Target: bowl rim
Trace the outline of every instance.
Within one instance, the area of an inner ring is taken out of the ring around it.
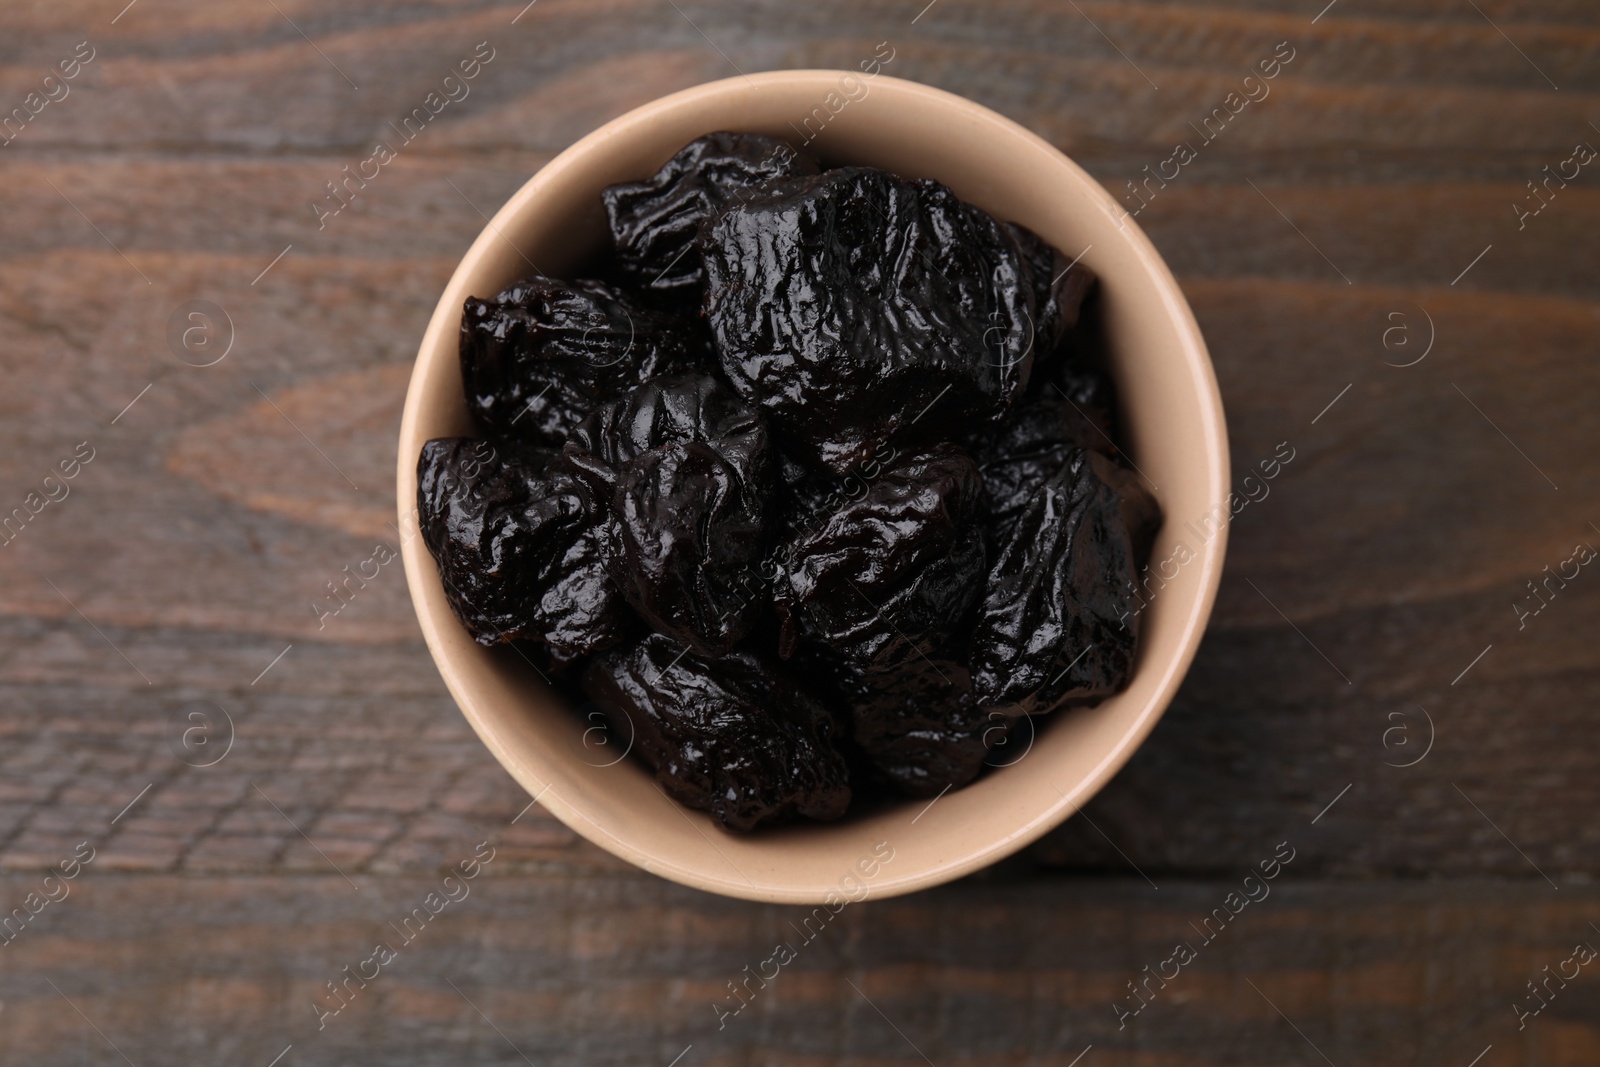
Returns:
[[[663,96],[615,117],[571,144],[538,169],[492,216],[457,264],[426,327],[409,380],[398,439],[396,496],[401,531],[415,527],[415,450],[407,445],[417,436],[427,355],[458,329],[461,300],[453,296],[475,264],[540,194],[580,165],[593,146],[646,125],[662,114],[718,97],[804,83],[824,93],[855,70],[805,68],[762,72],[711,81]],[[1217,596],[1230,528],[1225,523],[1196,553],[1198,591],[1182,620],[1176,653],[1164,663],[1144,663],[1144,669],[1160,668],[1161,675],[1143,709],[1091,771],[1023,824],[929,866],[906,873],[886,873],[868,885],[870,898],[886,898],[942,884],[984,868],[1032,843],[1076,813],[1129,761],[1165,712],[1194,659]],[[754,901],[781,903],[822,903],[822,890],[810,886],[754,885],[681,864],[633,840],[621,838],[521,768],[525,753],[513,753],[492,730],[465,673],[440,646],[441,626],[461,626],[447,606],[441,612],[428,603],[419,584],[419,568],[436,566],[418,536],[402,537],[401,553],[411,600],[430,655],[463,716],[503,768],[567,827],[610,853],[642,869],[691,888]],[[1161,312],[1172,323],[1187,366],[1199,385],[1199,434],[1209,481],[1224,500],[1229,487],[1229,445],[1220,392],[1209,353],[1195,317],[1172,272],[1145,233],[1097,180],[1053,144],[1016,122],[961,95],[881,73],[873,77],[873,88],[886,87],[993,127],[1045,151],[1076,177],[1094,206],[1116,219],[1129,248],[1159,290]]]

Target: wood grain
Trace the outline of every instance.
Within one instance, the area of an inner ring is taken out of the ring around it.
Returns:
[[[10,1062],[119,1062],[111,1042],[134,1064],[173,1062],[267,1063],[292,1044],[286,1063],[477,1063],[696,1064],[1070,1064],[1080,1057],[1109,1067],[1318,1064],[1467,1064],[1490,1047],[1481,1063],[1582,1067],[1600,1055],[1600,993],[1586,970],[1519,1029],[1514,1004],[1533,1005],[1524,983],[1571,956],[1575,943],[1600,943],[1589,923],[1599,901],[1592,890],[1574,893],[1502,883],[1448,886],[1299,883],[1291,863],[1260,902],[1248,905],[1207,943],[1195,929],[1239,882],[1165,883],[978,880],[900,900],[849,904],[824,924],[805,910],[724,901],[635,874],[503,876],[497,856],[434,917],[398,933],[395,925],[442,885],[442,875],[359,878],[357,890],[334,874],[290,878],[130,876],[89,868],[6,946],[0,1052]],[[1126,986],[1171,957],[1181,941],[1196,957],[1121,1027],[1113,1004],[1138,1005]],[[337,999],[326,983],[343,983],[382,941],[396,956],[362,987],[352,979]],[[746,970],[775,977],[763,987],[750,978],[742,1011],[728,983],[745,981]],[[470,855],[478,839],[471,831],[452,844],[452,863]],[[3,884],[9,898],[33,889],[33,879],[12,875]],[[794,950],[792,963],[763,966],[781,943]]]
[[[0,155],[0,517],[83,442],[95,458],[0,550],[0,879],[13,904],[82,840],[99,851],[75,890],[2,951],[0,1047],[7,1062],[121,1062],[46,977],[136,1063],[165,1062],[322,1062],[620,1062],[747,1063],[974,1062],[1093,1064],[1440,1063],[1586,1064],[1600,1058],[1599,1008],[1587,973],[1521,1033],[1508,1006],[1524,982],[1587,936],[1600,853],[1592,710],[1600,693],[1600,579],[1586,571],[1523,627],[1511,605],[1580,541],[1596,543],[1600,193],[1587,170],[1520,227],[1513,206],[1543,169],[1600,138],[1600,14],[1586,1],[1166,0],[787,4],[422,0],[402,5],[66,0],[0,12],[0,114],[85,39],[97,57]],[[1210,345],[1227,408],[1237,483],[1285,441],[1296,458],[1237,519],[1213,625],[1181,694],[1147,745],[1085,812],[1021,856],[956,888],[852,910],[730,1034],[716,1035],[710,1001],[794,916],[705,897],[636,874],[532,807],[457,714],[422,646],[396,564],[330,618],[326,584],[391,542],[393,447],[410,361],[438,293],[485,218],[555,153],[610,117],[665,93],[743,70],[855,65],[884,40],[896,50],[886,72],[966,94],[1045,135],[1121,196],[1283,40],[1296,58],[1137,218],[1181,280]],[[480,839],[498,847],[490,875],[347,1016],[318,1035],[308,998]],[[1124,1032],[1109,1000],[1282,839],[1298,848],[1293,877]],[[310,204],[482,40],[496,53],[472,87],[322,229]],[[172,341],[175,312],[197,299],[222,308],[233,344],[219,364],[197,368]]]

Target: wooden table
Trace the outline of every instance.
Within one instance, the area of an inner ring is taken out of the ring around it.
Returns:
[[[1600,145],[1600,9],[1583,0],[1166,0],[712,3],[707,0],[416,0],[383,8],[293,0],[61,0],[0,10],[0,106],[26,108],[0,152],[0,513],[13,516],[0,549],[0,865],[4,907],[22,909],[0,946],[0,1060],[7,1064],[730,1064],[1435,1065],[1590,1065],[1600,1062],[1600,966],[1575,963],[1575,945],[1600,945],[1600,760],[1594,749],[1600,572],[1590,566],[1537,600],[1528,587],[1600,539],[1595,163],[1565,181],[1576,144]],[[421,642],[397,562],[330,617],[329,587],[391,539],[393,444],[410,362],[438,292],[485,218],[552,155],[603,121],[661,94],[743,70],[856,65],[882,42],[894,51],[886,72],[967,94],[1048,137],[1118,193],[1189,141],[1200,149],[1138,216],[1181,280],[1210,343],[1228,411],[1236,481],[1286,443],[1296,457],[1239,513],[1214,621],[1184,690],[1144,749],[1082,816],[1012,861],[940,891],[852,906],[723,1029],[711,1005],[790,933],[802,909],[734,903],[673,886],[612,860],[529,803],[457,714]],[[310,207],[484,40],[495,54],[478,78],[333,218]],[[329,990],[485,840],[496,850],[482,874],[340,1010]],[[1198,927],[1284,841],[1295,854],[1271,889],[1207,944]],[[1294,58],[1235,116],[1227,97],[1281,44]],[[1200,948],[1176,978],[1130,994],[1184,939]],[[1204,118],[1228,107],[1226,132],[1202,144]]]

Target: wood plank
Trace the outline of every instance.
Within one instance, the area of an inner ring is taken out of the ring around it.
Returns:
[[[1464,6],[1434,0],[1382,8],[1345,1],[1313,25],[1309,4],[1092,3],[1075,8],[1057,0],[979,6],[945,2],[912,25],[917,4],[829,2],[806,5],[664,5],[637,0],[601,4],[543,0],[511,26],[522,4],[424,3],[385,13],[311,3],[282,4],[283,14],[247,2],[208,6],[143,0],[112,28],[96,3],[19,19],[17,42],[0,67],[0,87],[19,97],[85,36],[105,44],[71,97],[47,109],[12,149],[179,151],[190,145],[260,154],[361,149],[411,109],[480,40],[498,50],[467,98],[444,113],[415,150],[520,145],[552,153],[608,117],[666,92],[737,72],[810,65],[853,69],[884,39],[897,49],[888,72],[972,95],[1081,152],[1099,142],[1170,148],[1169,137],[1220,103],[1257,61],[1286,39],[1298,50],[1273,95],[1235,136],[1284,149],[1394,150],[1537,151],[1583,132],[1598,87],[1592,57],[1600,22],[1579,0],[1558,5],[1480,4],[1493,22]]]
[[[98,858],[6,945],[0,1054],[9,1062],[119,1062],[110,1042],[132,1062],[268,1062],[292,1043],[288,1063],[507,1063],[665,1064],[816,1063],[1070,1064],[1092,1044],[1087,1062],[1119,1067],[1315,1064],[1468,1064],[1489,1045],[1489,1067],[1579,1067],[1600,1055],[1600,988],[1589,966],[1519,1032],[1512,1005],[1528,998],[1525,982],[1570,957],[1575,943],[1597,944],[1594,889],[1555,893],[1542,885],[1404,883],[1366,887],[1305,881],[1295,860],[1232,920],[1195,931],[1240,883],[1043,882],[1021,885],[994,878],[898,900],[847,905],[836,915],[722,900],[639,876],[507,875],[498,853],[475,880],[447,887],[459,899],[400,934],[392,927],[443,888],[443,875],[359,878],[359,892],[333,873],[290,878],[133,876],[100,869]],[[1195,957],[1119,1028],[1114,1002],[1137,1006],[1126,985],[1161,965],[1185,941]],[[363,989],[351,980],[343,1009],[325,985],[358,968],[382,940],[396,955]],[[480,819],[452,842],[449,863],[462,860],[497,829]],[[751,980],[744,1010],[728,989],[746,969],[779,975],[763,988]],[[0,885],[8,902],[37,889],[38,876],[7,876]],[[790,964],[762,967],[780,942],[795,949]]]

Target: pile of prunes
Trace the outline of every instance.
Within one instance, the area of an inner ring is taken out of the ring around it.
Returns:
[[[859,166],[825,167],[816,156],[768,136],[717,132],[690,143],[649,179],[603,190],[614,254],[590,279],[527,278],[463,307],[459,354],[467,405],[481,437],[431,439],[419,456],[419,523],[456,615],[481,645],[515,643],[568,693],[578,689],[671,796],[734,831],[799,818],[837,820],[858,796],[930,797],[972,781],[1031,716],[1103,699],[1128,683],[1140,628],[1134,587],[1161,515],[1117,451],[1112,381],[1076,346],[1074,329],[1095,277],[1024,227],[996,220],[938,183]]]

